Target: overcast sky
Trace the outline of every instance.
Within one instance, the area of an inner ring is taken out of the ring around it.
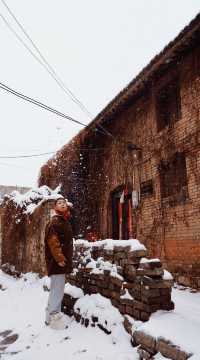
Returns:
[[[116,94],[133,79],[144,66],[195,17],[200,8],[200,0],[78,0],[17,0],[5,0],[10,8],[23,25],[31,37],[71,91],[81,100],[93,116],[97,115]],[[0,156],[32,154],[55,151],[70,140],[83,127],[60,118],[21,100],[7,93],[0,89]],[[5,24],[0,16],[0,38],[1,48],[0,65],[0,81],[15,89],[29,96],[39,100],[87,124],[91,121],[90,117],[83,113],[59,87],[47,72],[23,46]],[[50,156],[43,156],[38,158],[20,159],[0,159],[0,184],[35,186],[40,167]],[[17,26],[0,0],[0,12],[26,42],[25,38]]]

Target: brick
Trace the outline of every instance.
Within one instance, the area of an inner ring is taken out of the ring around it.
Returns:
[[[141,315],[139,314],[141,314],[140,310],[134,308],[133,311],[133,317],[137,320],[141,320]]]
[[[147,298],[153,298],[158,297],[160,296],[160,292],[159,289],[155,288],[155,289],[150,288],[152,289],[147,289],[144,287],[142,287],[141,290],[141,295]]]
[[[129,319],[126,315],[124,318],[124,320],[123,324],[126,331],[131,335],[132,335],[132,326],[133,328],[132,321],[131,323]]]
[[[144,276],[143,279],[143,284],[148,286],[152,289],[158,289],[167,288],[171,288],[173,284],[173,281],[171,280],[159,280],[151,279],[150,277]]]
[[[133,306],[127,305],[125,307],[125,313],[131,316],[133,316]]]
[[[137,350],[138,355],[139,353],[139,358],[143,360],[147,360],[152,359],[152,354],[147,351],[141,347],[139,346]]]
[[[121,314],[125,314],[126,312],[125,304],[123,304],[119,303],[118,306],[118,310],[119,310]]]
[[[120,303],[121,304],[128,305],[132,306],[133,304],[133,300],[129,299],[124,298],[126,299],[124,299],[120,297],[119,299]]]
[[[136,271],[136,275],[145,275],[153,278],[154,277],[158,277],[162,278],[162,276],[164,273],[163,269],[162,268],[148,269],[144,269],[138,268]]]
[[[157,351],[161,353],[164,356],[169,358],[173,360],[184,360],[188,359],[191,355],[192,354],[187,353],[176,346],[170,342],[162,338],[158,338],[157,343]]]
[[[113,291],[109,291],[109,297],[114,298],[112,299],[120,300],[121,303],[120,296],[119,292]]]
[[[120,288],[122,287],[123,281],[124,280],[119,279],[121,278],[111,276],[110,279],[111,283],[115,285]]]
[[[156,339],[151,336],[146,334],[142,331],[140,331],[136,330],[135,332],[134,330],[133,337],[134,339],[137,344],[142,346],[142,348],[148,351],[153,355],[155,354],[157,350],[156,349]]]
[[[119,306],[119,302],[115,299],[111,299],[111,302],[113,306],[118,307]]]
[[[111,293],[112,292],[108,289],[101,289],[101,294],[106,297],[110,297]]]

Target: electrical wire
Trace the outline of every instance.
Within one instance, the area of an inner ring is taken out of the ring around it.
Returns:
[[[59,111],[44,104],[39,101],[25,95],[21,93],[16,91],[4,84],[0,82],[0,87],[1,89],[13,94],[14,95],[24,100],[40,107],[46,110],[64,118],[71,121],[83,126],[86,127],[87,125],[77,120],[76,120],[70,116],[67,115]]]
[[[0,82],[0,87],[1,89],[13,94],[14,95],[24,100],[42,108],[59,116],[68,120],[76,123],[85,127],[89,126],[73,118],[72,117],[60,112],[60,111],[57,110],[48,106],[49,105],[44,104],[39,101],[25,95],[21,93],[16,91],[4,84]],[[113,135],[109,133],[106,129],[103,128],[104,134],[103,132],[104,136],[106,134],[113,137]],[[96,131],[98,131],[102,133],[102,131],[100,131],[96,126]]]
[[[21,155],[17,156],[17,155],[4,156],[0,156],[0,159],[15,159],[26,158],[37,157],[47,155],[54,154],[57,152],[46,152],[44,153],[35,154],[27,155]]]
[[[4,0],[1,0],[15,20],[20,27],[23,32],[29,40],[40,55],[45,63],[42,62],[38,56],[33,53],[33,52],[21,38],[12,27],[2,14],[0,14],[0,18],[1,17],[3,21],[10,30],[17,38],[23,45],[27,50],[48,72],[54,79],[63,89],[66,92],[65,86],[61,79],[57,80],[56,76],[59,77],[51,66],[47,61],[38,48],[32,40],[26,31],[19,22],[15,16],[7,5]],[[96,125],[97,132],[98,131],[101,133],[106,134],[114,139],[114,136],[106,129],[100,124],[98,124],[98,128]],[[89,112],[88,111],[82,103],[76,98],[76,99],[79,103],[80,106],[84,107],[87,112]],[[71,95],[75,96],[71,91],[67,88]],[[48,68],[48,66],[51,70],[50,72]],[[60,81],[61,82],[63,83],[61,85]],[[84,126],[86,126],[85,123]]]
[[[73,93],[66,85],[59,76],[55,70],[50,64],[41,52],[41,51],[32,39],[24,27],[16,17],[7,4],[4,0],[1,0],[4,6],[5,6],[9,13],[15,21],[20,28],[23,33],[30,42],[43,61],[43,64],[40,60],[29,48],[23,41],[6,20],[2,15],[2,18],[5,23],[18,39],[26,48],[31,54],[46,70],[59,86],[67,95],[74,102],[91,118],[93,117],[92,115],[84,105]]]
[[[1,89],[14,95],[24,100],[42,108],[46,110],[73,122],[74,122],[86,127],[87,125],[80,122],[67,115],[56,110],[36,100],[16,91],[4,84],[0,82],[0,89]],[[26,155],[14,156],[16,155],[8,156],[0,156],[1,159],[22,158],[28,158],[42,156],[47,155],[54,154],[57,152],[55,151],[51,151],[53,152],[48,152],[37,154]],[[96,151],[105,150],[105,148],[100,148],[82,147],[80,146],[79,150],[80,152],[87,151]],[[97,128],[95,130],[99,131]],[[103,134],[105,135],[105,131]]]
[[[58,151],[50,151],[52,152],[47,152],[35,154],[25,155],[6,155],[4,156],[0,155],[0,159],[14,159],[27,158],[38,157],[48,155],[54,154]],[[95,151],[106,150],[106,148],[89,148],[91,147],[86,148],[85,146],[85,148],[79,147],[80,153],[86,151]]]

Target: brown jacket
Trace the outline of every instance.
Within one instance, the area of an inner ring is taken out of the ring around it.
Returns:
[[[70,273],[72,270],[73,243],[73,238],[71,225],[68,220],[65,220],[61,215],[54,215],[47,225],[45,231],[45,256],[47,268],[48,276],[54,275],[55,274],[59,274]],[[65,260],[67,266],[63,267],[59,266],[58,263]]]

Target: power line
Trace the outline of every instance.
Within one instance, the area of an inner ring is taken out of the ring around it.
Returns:
[[[32,103],[37,106],[42,108],[59,116],[76,123],[85,127],[87,126],[87,125],[63,113],[40,102],[39,101],[25,95],[16,91],[4,84],[0,82],[0,87],[1,89],[13,94],[14,95],[28,102]]]
[[[14,95],[24,100],[44,109],[70,121],[74,122],[85,127],[87,127],[87,125],[63,113],[40,102],[39,101],[25,95],[16,91],[4,84],[0,82],[0,87],[1,89],[13,94]],[[103,131],[104,136],[106,134],[112,137],[114,136],[105,129],[103,127]],[[96,126],[97,131],[101,132]]]
[[[49,152],[35,154],[25,155],[9,155],[1,156],[0,154],[0,159],[14,159],[27,158],[38,157],[48,155],[54,154],[58,151],[53,151]],[[97,151],[104,150],[105,152],[106,148],[93,148],[87,147],[89,148],[85,147],[85,148],[80,147],[80,149],[79,147],[80,153],[86,151]]]
[[[4,156],[0,156],[0,159],[13,159],[26,158],[37,157],[47,155],[54,154],[57,152],[47,152],[45,153],[34,154],[28,155],[18,155],[20,156],[15,155],[7,156],[8,155]]]
[[[18,39],[26,48],[31,54],[46,70],[59,86],[71,99],[74,102],[88,115],[92,118],[93,117],[92,115],[84,105],[73,93],[66,85],[58,75],[54,68],[53,68],[41,52],[37,45],[35,43],[31,38],[30,36],[24,27],[16,17],[7,4],[4,0],[1,0],[3,4],[7,9],[9,13],[13,18],[22,31],[26,37],[30,42],[43,61],[42,63],[40,60],[30,49],[24,42],[21,38],[14,30],[5,18],[1,15],[2,18],[5,23]]]
[[[1,89],[14,95],[22,99],[46,110],[73,122],[74,122],[86,127],[87,125],[80,122],[67,115],[56,110],[36,100],[16,91],[4,84],[0,82],[0,89]],[[27,155],[23,155],[15,156],[17,155],[7,156],[0,156],[0,159],[11,159],[16,158],[14,159],[22,158],[26,158],[37,157],[47,155],[54,154],[57,152],[55,151],[51,152],[48,152],[36,154]],[[81,147],[81,145],[79,149],[80,153],[86,151],[96,151],[105,150],[105,147],[101,148]],[[103,133],[104,136],[107,130],[103,128],[104,132]],[[108,132],[108,135],[113,137],[113,135]]]
[[[21,38],[15,31],[8,22],[2,14],[0,14],[0,16],[4,22],[10,30],[17,38],[23,45],[32,56],[44,67],[59,85],[60,86],[65,89],[62,89],[66,92],[65,86],[63,82],[59,78],[59,82],[56,77],[57,75],[53,68],[51,66],[43,56],[40,51],[37,47],[33,42],[20,23],[19,23],[14,14],[12,14],[10,9],[6,5],[5,1],[1,0],[15,19],[20,27],[20,28],[24,29],[21,31],[23,31],[31,42],[32,43],[34,44],[34,48],[36,48],[45,63],[45,65],[38,57],[38,56],[33,53],[33,52]],[[99,133],[106,134],[114,139],[114,136],[106,129],[100,124],[97,125],[96,128]],[[47,63],[51,70],[50,72],[48,68],[46,65]],[[81,102],[79,102],[86,110],[87,111],[88,111]],[[74,97],[75,96],[72,92],[68,89]],[[56,76],[54,74],[55,72]],[[78,98],[77,101],[79,101]],[[85,123],[84,126],[86,126]],[[62,84],[59,83],[61,82]]]

